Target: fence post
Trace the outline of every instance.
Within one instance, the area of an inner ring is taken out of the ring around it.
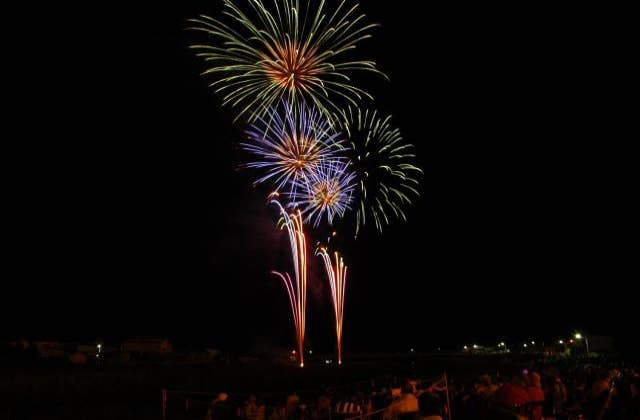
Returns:
[[[446,400],[448,415],[448,420],[452,420],[452,416],[450,404],[449,390],[448,383],[447,373],[445,371],[444,374],[444,380],[446,392]]]
[[[166,389],[162,389],[162,420],[166,420],[166,407],[167,397],[167,393]]]

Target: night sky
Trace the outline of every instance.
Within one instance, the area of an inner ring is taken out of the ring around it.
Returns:
[[[614,335],[628,344],[639,315],[633,286],[640,280],[640,225],[638,139],[628,80],[632,55],[625,45],[629,27],[619,21],[622,12],[597,10],[469,9],[454,5],[412,10],[416,2],[363,1],[361,6],[371,20],[382,25],[357,53],[375,60],[392,81],[363,77],[361,83],[375,94],[377,108],[393,114],[406,139],[416,145],[424,175],[421,197],[409,211],[408,223],[395,223],[380,236],[372,232],[343,248],[350,271],[344,334],[344,350],[431,349],[440,345],[536,337],[552,339],[576,330]],[[294,337],[285,291],[270,269],[289,269],[287,238],[275,229],[276,211],[266,205],[267,188],[252,188],[253,173],[237,170],[246,157],[237,147],[244,127],[232,124],[233,116],[199,74],[205,67],[186,47],[200,38],[184,30],[186,17],[218,13],[222,2],[205,1],[173,5],[155,4],[139,11],[126,8],[40,11],[45,26],[16,24],[16,36],[29,32],[35,39],[18,48],[10,85],[14,134],[4,137],[9,147],[4,241],[9,244],[9,273],[3,280],[3,336],[74,340],[101,338],[114,341],[134,335],[166,335],[180,345],[209,345],[243,351],[261,342],[290,347]],[[313,347],[330,351],[333,346],[333,322],[325,277],[320,275],[320,259],[312,258],[307,336]]]

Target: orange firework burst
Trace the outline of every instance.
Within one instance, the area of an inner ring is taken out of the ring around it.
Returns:
[[[281,213],[280,226],[287,229],[291,248],[294,270],[294,278],[292,279],[289,273],[281,274],[280,272],[272,271],[273,274],[281,278],[287,291],[291,306],[296,334],[300,367],[304,367],[304,356],[305,322],[307,291],[307,269],[306,265],[307,253],[306,239],[303,228],[302,216],[300,212],[289,214],[277,200],[273,199],[271,202],[277,205]]]
[[[324,262],[325,267],[329,280],[335,317],[336,336],[337,344],[338,364],[342,364],[342,333],[345,290],[347,274],[347,267],[344,263],[338,252],[334,252],[335,266],[332,262],[331,258],[325,247],[321,246],[317,250],[316,254],[321,256]]]
[[[277,44],[270,50],[271,56],[264,56],[264,60],[260,64],[263,69],[264,73],[270,77],[274,84],[289,91],[291,96],[295,96],[295,92],[303,87],[318,83],[321,81],[319,77],[323,72],[319,66],[319,60],[314,49],[308,50],[305,46],[290,40],[286,40],[283,44]]]

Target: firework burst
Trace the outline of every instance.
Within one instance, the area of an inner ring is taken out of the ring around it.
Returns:
[[[326,247],[320,246],[315,253],[322,258],[326,270],[330,285],[335,318],[336,336],[338,360],[338,364],[342,364],[342,342],[344,303],[347,274],[347,267],[344,263],[338,252],[334,252],[335,266],[333,263]]]
[[[391,116],[382,117],[375,111],[348,108],[336,117],[350,147],[346,150],[349,155],[358,178],[356,222],[356,237],[366,222],[372,222],[380,233],[393,217],[407,220],[403,208],[419,195],[418,188],[418,176],[424,172],[414,164],[415,158],[414,145],[404,142],[400,130],[391,126]]]
[[[256,158],[245,166],[249,168],[258,168],[266,173],[256,180],[256,184],[268,181],[273,183],[277,191],[288,188],[292,199],[296,199],[296,187],[318,171],[322,162],[332,162],[340,159],[337,155],[341,148],[338,134],[316,109],[303,106],[295,108],[285,101],[280,107],[271,109],[265,117],[261,117],[246,131],[249,142],[241,143],[241,147],[252,154]]]
[[[202,15],[190,21],[190,29],[206,33],[210,38],[211,44],[191,45],[198,56],[204,59],[209,68],[203,74],[212,76],[216,79],[210,86],[223,95],[223,103],[239,109],[237,117],[247,115],[250,122],[255,120],[265,109],[282,100],[288,100],[295,105],[304,102],[315,104],[320,111],[329,115],[331,110],[338,110],[333,101],[342,100],[355,105],[364,97],[372,98],[367,92],[350,84],[352,73],[362,71],[379,73],[374,62],[347,59],[345,53],[356,48],[357,44],[370,36],[369,31],[377,25],[365,23],[365,15],[358,13],[358,3],[351,5],[345,0],[340,1],[335,7],[325,7],[326,0],[310,1],[288,0],[274,0],[266,4],[264,0],[250,0],[246,2],[249,6],[244,11],[231,0],[224,0],[224,17],[228,22]]]
[[[276,271],[271,272],[280,278],[283,282],[287,291],[293,316],[298,350],[298,355],[300,367],[304,367],[304,347],[306,316],[307,284],[307,249],[305,233],[304,234],[302,217],[299,211],[298,212],[289,214],[276,198],[278,194],[274,194],[271,203],[276,204],[279,209],[281,216],[279,224],[282,229],[286,228],[288,233],[291,249],[294,271],[293,280],[288,273],[282,274]]]
[[[345,213],[350,207],[354,190],[356,186],[355,175],[350,169],[350,162],[342,160],[335,160],[324,162],[317,167],[315,171],[299,181],[296,188],[297,194],[291,201],[289,206],[301,209],[306,222],[311,222],[316,228],[325,215],[328,225],[332,224],[336,216],[343,217]]]

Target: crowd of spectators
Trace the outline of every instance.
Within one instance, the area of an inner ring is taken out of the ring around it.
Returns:
[[[573,419],[604,420],[621,419],[640,420],[640,372],[635,366],[583,363],[579,364],[540,364],[512,372],[508,375],[497,373],[493,375],[483,375],[471,384],[454,382],[450,388],[450,396],[453,401],[453,410],[456,419],[480,419],[521,418],[535,420],[548,419],[569,420]]]
[[[640,420],[640,370],[635,366],[619,362],[614,365],[603,362],[584,362],[578,363],[535,363],[525,367],[512,368],[510,372],[498,372],[482,375],[470,381],[464,381],[451,378],[446,382],[440,378],[425,380],[403,380],[391,379],[385,383],[374,381],[346,390],[323,390],[316,396],[302,400],[296,393],[272,405],[251,394],[244,402],[231,403],[227,394],[221,393],[212,403],[207,414],[207,420],[343,420],[361,418],[368,420],[421,420],[466,419],[483,420],[500,419],[523,420],[570,420],[574,419],[601,420],[623,419]]]

